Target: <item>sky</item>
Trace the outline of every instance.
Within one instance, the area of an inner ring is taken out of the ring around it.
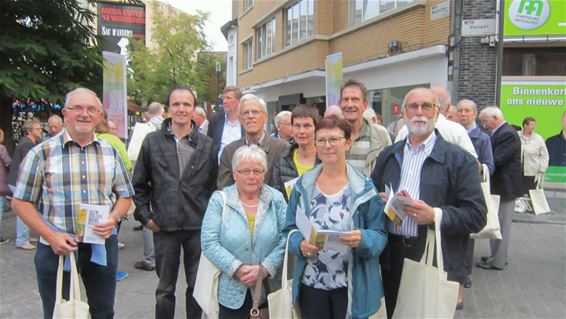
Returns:
[[[213,51],[227,51],[227,42],[220,30],[221,26],[231,20],[231,14],[232,0],[159,0],[159,1],[170,4],[174,7],[185,12],[193,14],[198,10],[209,12],[211,13],[204,29],[206,37]]]

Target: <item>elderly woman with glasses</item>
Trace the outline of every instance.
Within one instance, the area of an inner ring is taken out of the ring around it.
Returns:
[[[232,160],[234,184],[214,193],[210,200],[203,221],[201,233],[201,246],[203,254],[221,271],[218,290],[219,312],[220,319],[229,318],[248,318],[253,304],[252,294],[258,278],[267,277],[274,278],[282,262],[286,239],[282,232],[285,221],[287,205],[281,193],[275,189],[263,183],[267,166],[266,153],[256,145],[244,145],[237,149]],[[277,284],[277,279],[269,282],[272,289]]]
[[[290,234],[289,251],[298,257],[295,268],[292,293],[294,303],[298,303],[302,318],[368,318],[379,310],[383,289],[379,269],[379,256],[386,244],[385,215],[383,211],[383,204],[371,180],[359,172],[346,162],[346,153],[352,144],[350,125],[345,120],[331,116],[321,120],[317,125],[315,142],[317,153],[322,163],[302,175],[295,185],[292,191],[287,212],[286,233],[297,228],[297,220],[302,225],[306,222],[310,229],[335,231],[340,233],[337,237],[339,243],[321,245],[312,241],[301,226],[301,231]]]

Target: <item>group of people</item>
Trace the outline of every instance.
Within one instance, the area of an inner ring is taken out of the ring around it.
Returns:
[[[201,252],[221,271],[218,288],[219,318],[249,318],[257,282],[265,280],[272,291],[277,290],[288,236],[289,253],[295,256],[292,297],[303,318],[369,318],[379,310],[383,296],[388,318],[393,317],[405,258],[419,261],[425,248],[427,228],[435,224],[435,211],[442,211],[441,225],[444,260],[449,279],[469,288],[473,251],[468,235],[480,231],[486,223],[486,204],[480,187],[482,162],[491,172],[492,191],[502,197],[500,216],[503,240],[492,241],[491,255],[480,258],[477,266],[487,269],[504,269],[507,263],[511,212],[508,204],[521,194],[521,142],[497,107],[485,107],[479,115],[485,129],[493,131],[490,137],[476,127],[477,106],[467,99],[457,104],[462,126],[444,118],[452,103],[444,88],[417,88],[408,92],[403,101],[402,115],[406,126],[393,144],[386,128],[363,116],[368,108],[367,89],[363,83],[349,79],[342,85],[338,109],[320,118],[316,108],[301,104],[276,119],[277,134],[271,135],[265,131],[268,115],[265,101],[252,94],[242,95],[238,87],[226,87],[223,93],[223,110],[197,125],[197,99],[190,87],[174,86],[165,99],[169,117],[163,120],[159,106],[143,137],[131,142],[126,156],[95,133],[103,119],[102,104],[94,92],[80,87],[66,94],[63,131],[29,150],[22,162],[13,194],[12,208],[22,221],[40,235],[35,261],[38,282],[45,318],[53,317],[58,256],[77,253],[92,318],[112,318],[114,313],[117,260],[117,225],[134,204],[134,216],[152,238],[143,240],[153,244],[137,268],[155,269],[157,276],[155,318],[175,318],[175,290],[182,256],[187,286],[185,293],[187,318],[201,318],[201,308],[192,296]],[[104,245],[78,243],[75,238],[79,204],[110,206],[110,218],[95,225],[94,233],[107,239]],[[400,226],[385,216],[386,187],[412,197],[403,207],[408,216]],[[318,229],[339,232],[337,243],[323,247],[299,230],[305,222]],[[131,180],[123,157],[134,160]],[[269,289],[264,288],[260,304],[264,306]],[[458,309],[463,308],[463,288],[458,297]]]

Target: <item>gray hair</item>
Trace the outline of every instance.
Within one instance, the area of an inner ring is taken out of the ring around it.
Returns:
[[[27,120],[23,123],[23,124],[22,128],[25,134],[27,134],[32,131],[35,125],[41,125],[41,123],[38,119],[34,118]]]
[[[79,87],[67,93],[65,97],[65,108],[69,107],[70,105],[69,104],[70,100],[73,95],[81,93],[85,93],[94,96],[96,100],[97,104],[97,105],[102,112],[102,104],[95,92],[89,89],[81,87]]]
[[[439,106],[441,110],[446,111],[451,103],[451,97],[446,88],[442,87],[432,87],[431,90],[437,97],[439,101]]]
[[[254,101],[258,103],[262,106],[264,112],[267,113],[267,109],[266,102],[262,99],[253,94],[246,94],[240,98],[240,107],[246,103],[252,101]]]
[[[164,110],[164,108],[162,104],[158,102],[153,102],[148,106],[147,115],[150,118],[161,116]]]
[[[327,117],[333,115],[341,119],[344,119],[344,116],[342,111],[339,106],[335,105],[331,105],[327,107],[324,113],[324,117]]]
[[[434,102],[439,108],[440,106],[440,102],[438,97],[431,89],[423,87],[416,87],[418,88],[411,89],[405,96],[402,103],[402,106],[405,107],[406,105],[407,98],[415,91],[418,90],[424,90],[429,91],[433,95],[435,100]]]
[[[203,107],[199,106],[195,107],[194,113],[199,115],[205,118],[205,119],[207,118],[206,113]]]
[[[372,121],[372,118],[377,116],[373,108],[369,108],[369,106],[363,113],[364,120],[365,119],[369,121]]]
[[[457,104],[457,110],[462,104],[466,104],[470,105],[473,110],[477,113],[477,105],[474,101],[467,99],[461,99]]]
[[[265,171],[267,172],[267,156],[264,150],[263,150],[258,146],[254,144],[244,145],[238,148],[235,152],[232,159],[232,171],[237,170],[240,164],[244,161],[249,161],[259,163],[261,163]]]
[[[484,116],[498,118],[496,119],[504,120],[504,117],[502,112],[501,109],[496,106],[490,106],[483,108],[480,113],[480,118]]]
[[[276,126],[280,124],[286,117],[291,117],[292,113],[289,111],[285,110],[280,112],[274,117],[274,121],[276,125]]]
[[[55,114],[51,115],[48,119],[48,124],[51,121],[55,121],[59,124],[61,125],[63,124],[63,120],[62,119],[59,115]]]

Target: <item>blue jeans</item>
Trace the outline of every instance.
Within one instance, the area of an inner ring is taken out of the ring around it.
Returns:
[[[79,244],[77,263],[85,288],[90,309],[90,314],[92,319],[106,318],[113,318],[114,314],[114,304],[116,288],[116,274],[118,259],[117,236],[113,235],[106,240],[107,262],[107,266],[102,266],[91,262],[91,244]],[[38,286],[43,305],[44,319],[51,319],[53,315],[53,310],[56,298],[56,281],[59,256],[54,253],[50,246],[38,243],[37,251],[34,258],[37,277]],[[68,297],[69,283],[69,272],[64,272],[63,298]]]
[[[19,246],[29,243],[29,227],[22,221],[20,217],[17,217],[16,226],[16,245]]]

